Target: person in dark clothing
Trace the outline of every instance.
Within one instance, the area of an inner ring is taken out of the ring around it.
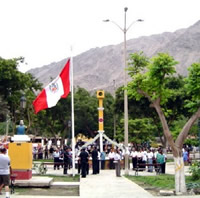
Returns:
[[[86,153],[85,148],[82,148],[82,150],[79,156],[81,164],[81,172],[82,178],[85,178],[86,176],[86,172],[88,161],[89,156],[87,152]]]
[[[114,163],[114,153],[113,149],[111,149],[108,155],[109,161],[109,167],[110,169],[114,169],[115,168]]]
[[[48,154],[49,150],[48,152],[48,146],[46,144],[45,148],[44,153],[45,151],[45,157],[43,158],[48,159]]]
[[[82,173],[81,172],[81,163],[79,158],[78,161],[78,165],[77,163],[78,168],[77,166],[78,170],[78,174]]]
[[[63,174],[67,174],[67,172],[69,164],[69,154],[70,156],[69,152],[69,148],[67,147],[66,147],[63,154],[63,161],[64,163]]]
[[[53,156],[54,148],[51,146],[49,150],[50,158],[53,159]]]
[[[92,156],[92,162],[93,174],[98,174],[99,173],[98,168],[98,152],[95,146],[91,154]]]

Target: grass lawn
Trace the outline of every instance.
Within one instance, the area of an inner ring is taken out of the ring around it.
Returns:
[[[149,176],[126,176],[126,178],[127,178],[141,186],[145,188],[152,187],[164,190],[169,190],[175,189],[175,180],[173,175],[169,175],[165,174],[166,175]],[[186,176],[186,184],[189,183],[200,183],[200,180],[194,181],[192,181],[191,176]]]
[[[37,159],[32,161],[34,162],[32,163],[37,162],[54,162],[54,160],[52,159]]]

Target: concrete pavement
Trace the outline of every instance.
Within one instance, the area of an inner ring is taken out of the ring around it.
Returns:
[[[115,172],[115,170],[104,170],[99,173],[101,174],[96,175],[92,175],[90,169],[90,174],[85,178],[81,178],[80,183],[80,196],[70,196],[70,198],[125,198],[152,198],[155,197],[141,187],[122,176],[123,177],[116,177]],[[22,196],[14,194],[15,195],[11,195],[12,198],[48,198],[51,196]],[[53,168],[49,167],[47,174],[51,174],[62,175],[62,170],[53,170]],[[173,163],[168,163],[166,169],[166,173],[173,174],[174,167]],[[139,175],[155,175],[155,173],[141,172],[140,171]],[[187,198],[191,197],[196,198],[200,198],[200,195],[196,196],[181,196],[181,198]],[[135,172],[131,170],[130,169],[129,174],[134,176]],[[188,173],[188,168],[186,167],[185,171],[187,175]],[[55,198],[60,198],[61,196],[52,196]],[[170,198],[177,198],[177,196],[170,196]],[[6,197],[5,196],[5,195],[1,195],[0,198]],[[162,198],[159,196],[154,196],[157,198]],[[123,175],[123,171],[122,169],[121,175]]]

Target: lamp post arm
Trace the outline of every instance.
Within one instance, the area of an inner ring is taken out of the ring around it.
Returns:
[[[111,22],[115,25],[122,31],[124,32],[124,29],[119,26],[115,21],[109,21]]]
[[[131,26],[137,22],[143,22],[145,20],[139,19],[137,20],[132,22],[126,30],[126,33],[131,27]]]

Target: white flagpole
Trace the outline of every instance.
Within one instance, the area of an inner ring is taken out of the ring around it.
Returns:
[[[74,90],[73,75],[73,50],[71,45],[71,59],[70,63],[71,79],[71,112],[72,128],[72,174],[74,178],[75,175],[75,140],[74,125]]]

